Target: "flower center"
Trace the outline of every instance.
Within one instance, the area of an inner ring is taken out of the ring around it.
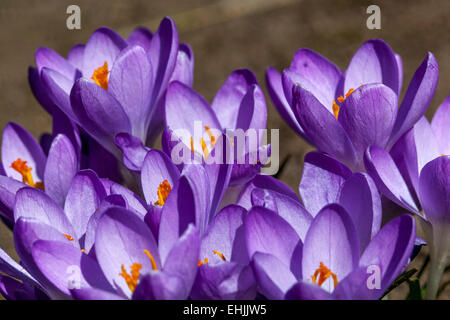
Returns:
[[[334,284],[334,288],[336,288],[338,281],[336,274],[335,274],[322,263],[324,262],[320,262],[320,264],[319,268],[317,268],[315,272],[312,276],[312,280],[314,284],[318,284],[320,286],[331,276],[333,280]]]
[[[171,191],[171,187],[168,181],[166,180],[164,180],[159,186],[157,192],[158,200],[153,204],[155,205],[164,206],[165,202],[167,199]]]
[[[337,98],[338,101],[341,105],[355,90],[353,89],[349,89],[349,90],[345,95],[345,97],[342,96],[342,95]],[[338,119],[338,115],[340,110],[340,105],[335,102],[337,101],[333,100],[333,104],[332,109],[335,116],[337,120]]]
[[[44,190],[44,184],[41,182],[37,182],[35,183],[32,177],[31,172],[32,168],[31,168],[26,165],[28,161],[22,161],[19,157],[18,159],[14,161],[11,165],[11,169],[12,168],[16,171],[22,175],[22,182],[32,187]]]
[[[217,141],[217,137],[214,136],[210,127],[208,126],[204,126],[205,130],[209,137],[211,144],[211,150],[213,149]],[[202,138],[200,138],[200,143],[203,153],[205,159],[207,159],[210,154],[210,152],[204,139]],[[191,152],[194,153],[194,141],[192,137],[191,136],[190,141]]]
[[[105,61],[103,66],[100,67],[94,70],[93,74],[90,79],[94,80],[94,82],[105,90],[107,90],[108,86],[108,74],[109,74],[107,61]]]
[[[220,252],[215,250],[212,250],[212,252],[220,257],[223,261],[227,261],[227,260],[224,255]],[[205,258],[203,263],[199,258],[198,265],[199,267],[203,265],[208,263],[208,258]]]
[[[142,264],[135,262],[130,266],[131,273],[129,274],[125,268],[123,264],[121,267],[122,272],[118,274],[125,279],[126,283],[129,288],[131,292],[134,292],[138,284],[139,279],[140,275],[140,271],[142,268]],[[147,250],[143,250],[143,253],[147,255],[151,262],[153,271],[157,271],[158,269],[156,263],[153,257],[149,251]]]

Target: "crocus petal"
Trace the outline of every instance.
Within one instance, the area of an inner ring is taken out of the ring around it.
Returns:
[[[130,45],[138,45],[142,47],[145,51],[149,51],[150,50],[150,46],[151,40],[153,36],[152,32],[148,29],[144,27],[137,27],[128,37],[126,42]]]
[[[135,211],[143,218],[146,215],[147,211],[147,206],[144,200],[142,199],[137,195],[135,193],[119,184],[115,183],[111,186],[111,194],[114,195],[121,195],[125,201],[127,206],[131,209]]]
[[[275,68],[269,67],[266,71],[266,79],[267,89],[270,97],[275,107],[282,117],[286,122],[295,132],[301,136],[304,136],[304,132],[299,124],[291,107],[284,94],[282,83],[281,75]]]
[[[179,81],[191,87],[192,87],[193,83],[194,71],[194,57],[193,52],[191,47],[187,44],[182,43],[179,46],[177,57],[176,65],[169,82],[175,81]]]
[[[289,268],[293,274],[301,274],[301,258],[302,242],[293,228],[283,219],[275,213],[262,207],[254,207],[247,215],[244,222],[244,226],[246,242],[249,257],[252,258],[256,252],[271,254],[277,258]]]
[[[438,223],[442,221],[449,221],[450,211],[450,156],[441,156],[427,163],[420,173],[419,188],[419,197],[426,217],[432,223]]]
[[[407,263],[413,249],[416,235],[416,229],[414,217],[405,214],[387,223],[372,240],[362,255],[359,264],[362,266],[376,265],[380,267],[382,279],[380,293],[384,292],[388,287],[404,269]]]
[[[139,283],[134,292],[132,298],[134,300],[183,300],[187,298],[183,296],[185,291],[183,280],[182,278],[161,271],[156,273],[146,275],[139,280]]]
[[[391,138],[391,145],[415,124],[425,113],[432,99],[437,87],[439,75],[438,63],[432,53],[428,53],[426,57],[420,66],[416,71],[409,85],[398,112],[397,119],[393,130],[393,134]]]
[[[267,175],[263,175],[259,175],[255,175],[257,176],[249,182],[247,184],[242,190],[236,203],[237,204],[249,210],[252,206],[252,202],[251,197],[252,192],[255,188],[259,188],[272,190],[285,195],[298,202],[299,200],[297,194],[287,185],[283,182],[271,176]]]
[[[34,96],[41,106],[51,115],[55,108],[53,102],[50,98],[47,92],[47,88],[44,86],[37,68],[29,67],[28,70],[28,81],[32,92]]]
[[[70,289],[74,289],[73,284],[81,288],[93,286],[105,290],[112,289],[102,272],[96,261],[73,246],[62,242],[39,240],[33,244],[32,253],[35,262],[42,272],[53,285],[66,294],[70,296]],[[80,283],[72,283],[71,281],[78,282]]]
[[[128,169],[136,172],[140,172],[144,161],[145,157],[150,149],[145,146],[144,145],[141,140],[127,133],[119,133],[115,138],[115,143],[118,148],[122,151],[123,155],[123,160],[124,164]]]
[[[354,173],[343,185],[339,197],[339,204],[342,205],[350,216],[356,228],[360,244],[360,251],[364,250],[372,237],[378,232],[381,226],[382,218],[381,198],[375,184],[368,174],[362,173]]]
[[[130,46],[123,50],[117,57],[110,74],[108,85],[108,91],[121,105],[130,122],[133,135],[145,141],[146,137],[146,133],[147,117],[151,117],[150,103],[153,80],[152,66],[147,54],[142,47],[136,45]]]
[[[142,220],[135,214],[124,208],[116,207],[111,207],[105,211],[99,220],[95,237],[95,245],[96,255],[101,268],[111,285],[121,291],[128,296],[132,295],[124,279],[119,275],[122,264],[128,271],[134,262],[142,264],[141,275],[153,271],[151,262],[144,252],[144,250],[148,250],[153,257],[155,261],[157,268],[161,269],[161,263],[156,242],[150,230]]]
[[[316,285],[300,281],[292,287],[289,290],[286,294],[284,298],[287,300],[332,300],[333,298],[331,294],[324,290],[320,287]]]
[[[354,146],[348,136],[341,124],[337,121],[334,115],[330,112],[309,92],[299,85],[295,85],[293,90],[294,100],[294,112],[300,124],[311,141],[317,148],[335,157],[339,160],[349,165],[355,166],[356,158]]]
[[[201,153],[202,147],[200,140],[203,135],[203,131],[197,133],[194,129],[196,124],[201,123],[199,129],[203,130],[207,125],[213,133],[212,129],[221,131],[221,126],[213,110],[203,98],[191,88],[179,82],[175,81],[169,85],[167,90],[165,110],[166,124],[172,130],[176,132],[187,146],[191,145],[190,138],[198,138],[193,143],[194,150]],[[186,130],[190,136],[181,136],[178,134],[178,130]]]
[[[397,63],[399,79],[398,81],[399,85],[398,91],[398,95],[399,97],[401,92],[403,81],[403,64],[401,56],[399,54],[395,54],[395,56]]]
[[[200,267],[191,294],[191,298],[195,300],[223,299],[224,300],[251,300],[255,298],[256,294],[256,284],[251,267],[232,262],[229,262],[216,265],[205,264]]]
[[[70,64],[74,67],[81,71],[82,69],[83,71],[84,57],[85,45],[83,44],[78,44],[74,46],[73,46],[69,52],[68,55],[67,59]]]
[[[117,153],[116,148],[112,140],[120,132],[131,133],[131,125],[129,120],[121,105],[115,98],[102,88],[93,82],[85,78],[81,78],[75,84],[71,92],[71,99],[73,111],[77,115],[78,121],[83,128],[90,134],[101,144],[112,153]]]
[[[446,154],[450,154],[450,130],[448,130],[448,125],[450,122],[450,96],[448,96],[437,109],[433,117],[431,125],[437,140],[441,153]]]
[[[143,162],[141,174],[141,182],[144,195],[147,203],[152,205],[158,201],[158,193],[159,187],[166,179],[172,189],[179,178],[180,174],[176,166],[172,162],[170,158],[163,152],[158,150],[152,150],[147,153]]]
[[[290,271],[288,266],[287,266],[272,254],[257,252],[253,256],[251,264],[257,284],[258,284],[259,290],[266,298],[273,300],[280,300],[284,299],[285,294],[297,281],[296,277]]]
[[[203,261],[206,257],[208,260],[208,264],[220,264],[224,262],[218,255],[213,253],[214,250],[223,254],[227,261],[234,261],[244,265],[248,264],[249,260],[246,248],[244,235],[243,220],[247,212],[244,208],[236,205],[229,205],[221,210],[214,218],[210,224],[207,231],[202,239],[201,249],[200,250],[200,259]]]
[[[267,114],[265,102],[263,94],[253,73],[247,69],[233,71],[216,95],[211,106],[220,122],[223,129],[239,129],[247,130],[248,128],[261,129],[266,128],[266,122]]]
[[[372,178],[382,194],[400,206],[404,207],[404,208],[413,212],[418,212],[418,210],[414,200],[406,184],[390,154],[382,148],[376,146],[368,147],[368,149],[365,154],[364,161],[367,172]]]
[[[75,230],[77,237],[80,238],[85,234],[89,219],[99,207],[101,202],[106,196],[106,192],[100,180],[95,172],[91,170],[82,170],[74,177],[69,189],[65,203],[64,210],[67,216],[71,222]]]
[[[55,137],[52,143],[48,156],[44,173],[44,181],[45,191],[59,206],[63,207],[65,200],[73,179],[79,168],[79,162],[77,154],[71,142],[67,136],[60,134]]]
[[[94,70],[102,66],[107,62],[110,69],[112,67],[115,60],[120,51],[126,47],[127,43],[114,31],[108,28],[103,27],[94,31],[86,44],[84,53],[83,76],[90,78],[93,74]]]
[[[305,156],[304,163],[303,174],[299,186],[299,192],[306,209],[314,216],[326,205],[337,201],[339,194],[341,188],[346,179],[350,177],[352,173],[350,169],[343,164],[329,156],[320,152],[315,151],[309,153]]]
[[[30,275],[26,269],[14,260],[4,251],[0,247],[0,271],[15,278],[19,279],[30,284],[38,285],[37,281]]]
[[[81,75],[79,71],[70,63],[56,52],[48,48],[42,47],[37,50],[35,56],[36,62],[36,66],[40,74],[44,67],[57,71],[67,78],[73,82]]]
[[[378,39],[365,42],[358,50],[353,57],[346,71],[344,89],[344,93],[346,93],[351,89],[356,89],[362,84],[381,83],[389,87],[398,95],[399,89],[399,77],[398,66],[395,54],[389,46],[389,45],[382,40]]]
[[[307,232],[313,219],[312,215],[298,202],[291,198],[285,195],[272,190],[264,189],[257,189],[259,188],[253,190],[252,195],[252,202],[254,206],[262,206],[276,212],[294,228],[302,241],[304,241]]]
[[[4,170],[9,177],[13,177],[14,179],[22,181],[22,176],[10,166],[11,164],[19,158],[23,161],[27,161],[27,166],[33,169],[31,173],[34,181],[42,181],[46,159],[46,157],[39,144],[30,133],[29,133],[21,126],[15,123],[9,123],[3,131],[1,148],[2,162]]]
[[[385,147],[391,134],[397,114],[397,106],[398,102],[396,93],[389,88],[382,84],[371,84],[362,86],[355,90],[344,102],[339,113],[338,120],[351,140],[356,151],[358,160],[361,161],[365,150],[371,145],[376,145],[380,147]]]
[[[76,123],[69,118],[63,111],[56,107],[52,112],[53,121],[52,128],[52,139],[58,135],[58,134],[62,134],[66,136],[70,141],[75,150],[75,152],[78,158],[78,162],[82,161],[81,160],[81,153],[82,143],[80,135],[80,130]],[[47,150],[46,154],[48,154],[49,148],[50,150],[51,143],[50,143]]]
[[[12,278],[4,275],[0,275],[0,294],[7,300],[35,300],[37,299],[34,291],[34,287],[30,286]]]
[[[125,300],[123,297],[111,292],[95,288],[89,287],[85,288],[75,289],[70,290],[71,293],[75,300]]]
[[[15,197],[18,190],[26,186],[26,185],[12,178],[0,175],[0,214],[12,222],[14,221],[14,215],[13,213],[15,201]]]
[[[322,263],[337,276],[338,281],[344,278],[357,266],[359,257],[359,242],[356,230],[350,217],[343,208],[335,204],[331,204],[320,211],[313,221],[305,239],[303,251],[302,266],[303,279],[307,282],[311,282],[311,278]],[[331,277],[323,283],[322,287],[329,292],[334,291],[333,282]]]
[[[18,191],[16,197],[16,201],[14,209],[14,216],[16,223],[19,218],[33,218],[38,220],[51,226],[64,234],[74,237],[76,236],[75,232],[69,220],[66,216],[64,212],[50,197],[40,190],[33,188],[26,187]]]
[[[189,295],[197,273],[199,255],[200,241],[198,230],[191,224],[170,251],[163,263],[163,270],[166,274],[179,277],[183,282],[183,290],[178,293],[178,296],[174,296],[173,299],[186,299]]]
[[[298,74],[303,78],[307,79],[312,86],[310,91],[323,105],[331,107],[335,96],[337,87],[341,77],[341,72],[334,64],[324,57],[313,51],[308,49],[300,49],[295,54],[292,62],[289,68],[292,71]]]

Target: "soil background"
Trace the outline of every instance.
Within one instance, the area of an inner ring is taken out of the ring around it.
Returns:
[[[210,101],[231,72],[239,68],[250,68],[256,75],[266,94],[268,109],[268,128],[280,129],[280,160],[289,158],[280,178],[297,191],[304,155],[313,149],[291,130],[283,121],[273,106],[267,94],[264,76],[266,67],[273,66],[279,70],[288,67],[296,50],[303,47],[312,49],[327,57],[344,70],[347,66],[352,56],[364,41],[373,38],[382,38],[402,57],[404,73],[403,93],[416,69],[430,50],[439,62],[440,78],[438,89],[427,113],[429,119],[437,107],[450,92],[450,0],[272,0],[127,0],[99,0],[95,1],[79,0],[0,0],[0,130],[10,121],[20,123],[37,138],[43,133],[51,131],[51,118],[37,103],[29,88],[27,77],[27,67],[34,64],[34,52],[41,46],[50,47],[65,56],[73,45],[86,42],[93,31],[101,26],[109,26],[125,37],[137,26],[144,26],[156,30],[163,16],[170,16],[175,20],[181,42],[187,42],[192,46],[195,57],[195,73],[194,88]],[[72,3],[81,7],[81,30],[68,30],[66,26],[66,9]],[[366,27],[367,7],[376,3],[381,9],[381,30],[370,30]],[[0,247],[17,259],[14,249],[11,232],[0,224]],[[389,295],[389,299],[404,298],[408,287],[404,285]],[[426,254],[426,248],[413,263],[413,267],[420,267]],[[450,285],[440,296],[446,299],[450,299]]]

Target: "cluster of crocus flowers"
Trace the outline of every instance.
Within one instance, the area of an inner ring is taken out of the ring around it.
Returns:
[[[382,40],[367,41],[356,53],[345,73],[316,52],[305,49],[298,50],[290,67],[280,74],[274,69],[267,69],[268,91],[277,109],[289,125],[319,150],[306,154],[298,194],[280,180],[260,172],[272,148],[261,135],[245,136],[240,150],[238,138],[230,133],[264,130],[267,124],[267,108],[263,92],[253,72],[247,69],[238,69],[231,73],[210,103],[193,89],[193,53],[188,45],[179,43],[175,23],[169,18],[164,18],[156,33],[140,27],[124,39],[111,29],[101,28],[95,31],[85,45],[75,45],[66,59],[51,49],[41,47],[36,53],[36,68],[29,68],[29,81],[35,97],[53,117],[53,130],[38,141],[19,124],[9,123],[3,130],[1,149],[0,182],[0,216],[13,233],[19,264],[0,248],[0,294],[9,299],[310,299],[379,299],[415,256],[417,243],[416,218],[421,222],[431,254],[432,274],[429,278],[428,297],[434,299],[450,250],[449,202],[450,196],[449,131],[446,125],[450,117],[449,99],[443,102],[431,124],[423,117],[437,86],[438,66],[430,52],[415,74],[399,109],[398,103],[403,77],[401,58]],[[382,204],[388,200],[403,211],[387,212]],[[180,150],[189,161],[181,162],[174,158]],[[161,150],[152,147],[161,133]]]

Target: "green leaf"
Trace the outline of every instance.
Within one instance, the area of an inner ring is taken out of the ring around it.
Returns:
[[[423,292],[420,286],[420,282],[418,278],[413,278],[415,279],[409,279],[407,280],[409,287],[409,293],[407,297],[406,296],[406,300],[422,300],[423,298],[422,292],[423,294]]]

